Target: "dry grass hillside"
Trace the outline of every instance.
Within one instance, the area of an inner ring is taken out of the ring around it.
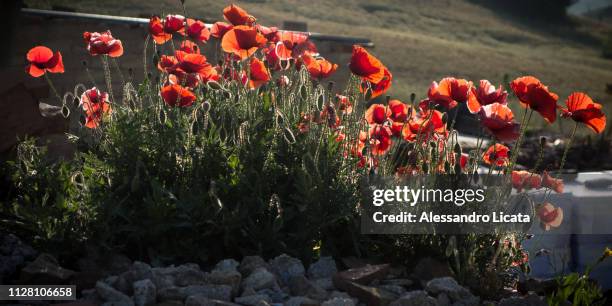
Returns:
[[[380,1],[360,0],[316,0],[308,1],[284,0],[236,1],[258,18],[261,23],[269,25],[281,25],[284,20],[308,21],[309,31],[371,38],[376,46],[373,51],[393,71],[395,81],[390,94],[406,99],[411,92],[416,92],[418,97],[424,95],[430,82],[449,75],[475,80],[486,78],[496,83],[502,83],[506,74],[510,78],[531,73],[546,83],[564,99],[573,90],[586,91],[603,103],[612,104],[612,96],[605,93],[606,83],[612,83],[612,61],[601,58],[601,48],[597,40],[609,31],[608,26],[593,21],[577,20],[562,26],[542,25],[515,18],[491,5],[481,6],[476,1],[460,0],[384,0]],[[148,1],[126,0],[97,0],[72,1],[28,0],[29,7],[48,8],[52,5],[69,7],[83,12],[104,13],[133,16],[145,16],[155,13],[181,12],[179,0]],[[203,18],[207,21],[214,21],[221,18],[221,10],[229,1],[186,0],[187,14]]]

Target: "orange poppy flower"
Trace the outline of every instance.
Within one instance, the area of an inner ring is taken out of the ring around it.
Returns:
[[[226,7],[223,11],[224,19],[226,20],[235,26],[248,24],[250,21],[254,21],[254,18],[250,15],[243,9],[236,5],[232,4]]]
[[[190,40],[185,40],[181,42],[179,49],[179,50],[184,52],[187,53],[193,53],[200,54],[200,49],[198,45],[194,42]]]
[[[556,112],[558,95],[549,91],[548,87],[542,84],[537,78],[530,76],[525,76],[513,80],[510,85],[523,107],[529,108],[537,112],[549,123],[553,123],[556,119]]]
[[[235,26],[223,36],[221,44],[222,48],[225,52],[234,54],[238,56],[242,59],[245,59],[253,54],[268,41],[258,32],[256,28],[248,26]]]
[[[156,44],[162,44],[171,39],[172,38],[172,34],[166,33],[164,30],[164,26],[159,16],[154,16],[150,18],[148,27],[150,35],[152,36]]]
[[[163,25],[164,32],[171,34],[175,33],[184,34],[185,30],[185,17],[180,15],[167,15],[165,18]]]
[[[334,64],[322,58],[315,58],[309,55],[304,55],[302,58],[305,65],[312,79],[321,80],[328,77],[335,72],[338,66],[337,64]]]
[[[278,29],[277,27],[268,27],[257,24],[256,27],[261,34],[270,42],[276,44],[281,38],[281,34]]]
[[[122,55],[123,51],[122,42],[114,38],[109,30],[101,33],[96,32],[92,33],[88,32],[84,32],[83,37],[87,45],[87,49],[91,55],[107,55],[111,57],[118,57]]]
[[[602,110],[601,104],[594,102],[587,94],[580,92],[575,92],[570,95],[565,102],[567,108],[561,108],[562,112],[563,112],[561,116],[565,118],[570,118],[577,122],[584,123],[590,129],[597,133],[601,133],[604,131],[606,124],[606,117]]]
[[[480,112],[481,124],[493,135],[500,141],[513,141],[518,138],[520,125],[514,121],[514,117],[512,111],[508,106],[495,102],[495,103],[486,105],[480,108]]]
[[[28,51],[26,57],[29,63],[26,67],[26,72],[30,74],[33,77],[39,77],[43,75],[47,72],[54,73],[64,73],[64,68],[61,53],[57,50],[54,54],[53,51],[47,47],[43,46],[36,46]]]
[[[483,160],[486,164],[491,165],[502,167],[507,165],[509,161],[509,149],[507,146],[500,144],[497,144],[490,146],[483,156]]]
[[[389,70],[385,66],[384,70],[384,74],[383,78],[380,82],[376,83],[371,83],[363,81],[360,87],[360,92],[364,93],[368,90],[370,90],[370,94],[369,99],[373,99],[383,94],[391,87],[392,79],[392,75]]]
[[[260,60],[256,58],[252,58],[250,62],[249,79],[248,83],[250,88],[253,89],[257,88],[262,85],[270,81],[271,77],[264,63]]]
[[[468,98],[468,94],[473,83],[463,79],[458,79],[451,77],[443,78],[439,83],[433,81],[428,91],[428,96],[429,100],[436,104],[437,104],[449,109],[456,107],[459,102],[465,102]]]
[[[504,88],[500,85],[498,89],[487,80],[481,80],[478,88],[472,86],[469,91],[467,103],[468,110],[473,114],[480,112],[481,107],[484,106],[495,103],[498,103],[504,105],[507,103],[507,98],[508,92],[502,89]]]
[[[100,91],[95,87],[87,90],[81,95],[80,104],[82,108],[85,112],[86,117],[85,126],[92,129],[97,127],[105,115],[109,114],[111,111],[111,107],[109,103],[108,94]]]
[[[173,107],[187,107],[192,105],[196,99],[196,97],[191,91],[186,88],[176,84],[166,85],[167,86],[162,87],[160,93],[164,101],[168,106]]]
[[[536,211],[538,217],[541,223],[542,228],[547,231],[551,230],[552,228],[556,228],[560,226],[563,220],[563,211],[560,207],[556,207],[551,204],[547,202],[539,206]]]
[[[349,65],[349,67],[353,74],[359,76],[368,81],[372,83],[378,83],[382,81],[385,76],[385,67],[382,62],[372,55],[367,52],[364,48],[360,46],[354,45],[353,47],[351,59]]]
[[[370,127],[369,132],[369,142],[371,153],[373,156],[383,155],[389,150],[392,143],[391,136],[392,136],[392,132],[390,128],[386,126],[376,124]]]
[[[196,41],[207,42],[210,38],[211,34],[209,30],[203,22],[199,20],[195,20],[187,17],[187,31],[186,29],[187,36]]]
[[[514,170],[511,175],[512,185],[519,193],[524,189],[537,189],[541,188],[542,184],[542,178],[540,175],[536,174],[526,171],[522,170],[520,171]]]
[[[211,30],[211,36],[212,36],[219,39],[223,37],[227,31],[231,30],[233,27],[233,25],[223,22],[216,22],[212,25]]]
[[[365,117],[366,121],[370,124],[381,124],[385,123],[391,114],[391,110],[386,106],[382,104],[373,104],[365,111]]]
[[[554,191],[558,193],[563,193],[564,187],[564,183],[562,179],[556,179],[549,175],[547,171],[544,171],[543,175],[542,176],[542,186],[545,187],[549,188]]]
[[[347,96],[336,94],[336,106],[340,113],[347,114],[351,114],[353,109],[352,104]]]

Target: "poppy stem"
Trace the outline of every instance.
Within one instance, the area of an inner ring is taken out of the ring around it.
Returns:
[[[520,147],[522,143],[522,141],[527,129],[527,126],[530,120],[533,113],[533,109],[525,109],[525,110],[521,123],[519,136],[515,145],[515,147],[513,151],[511,160],[509,166],[509,170],[507,174],[511,174],[514,169],[520,151]]]
[[[53,83],[47,73],[45,71],[44,76],[49,86],[53,92],[56,97],[57,97],[59,101],[63,103],[63,99],[61,97],[53,84]]]
[[[112,104],[116,103],[113,92],[112,88],[111,79],[111,74],[108,62],[108,56],[104,54],[101,58],[104,70],[105,80],[108,92],[112,100]]]
[[[571,147],[572,143],[576,133],[578,126],[578,122],[576,122],[573,129],[570,137],[568,141],[564,150],[559,169],[559,174],[561,174],[564,168],[567,158],[567,156]]]

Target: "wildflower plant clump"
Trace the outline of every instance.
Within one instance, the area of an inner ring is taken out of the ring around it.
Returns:
[[[122,81],[121,88],[113,88],[113,66],[119,63],[124,50],[121,41],[113,37],[110,31],[83,33],[86,51],[103,62],[106,84],[79,84],[74,91],[58,97],[62,104],[59,114],[71,119],[70,138],[78,149],[73,160],[46,164],[42,152],[30,140],[21,144],[19,158],[8,166],[13,176],[8,213],[17,217],[10,225],[17,231],[34,231],[37,237],[88,243],[98,241],[107,248],[119,248],[134,256],[159,261],[196,260],[204,261],[256,253],[271,257],[284,251],[308,261],[323,252],[335,255],[361,255],[404,260],[425,254],[449,259],[459,276],[496,274],[512,265],[527,265],[518,233],[467,235],[359,236],[360,183],[371,174],[402,177],[456,175],[464,179],[476,177],[483,166],[502,179],[505,193],[513,187],[518,192],[544,188],[550,192],[562,192],[564,183],[547,172],[541,174],[515,169],[518,149],[534,111],[552,125],[560,108],[561,116],[576,121],[569,143],[582,123],[596,133],[604,132],[606,120],[600,105],[583,93],[572,93],[564,107],[556,105],[559,97],[533,76],[519,77],[510,83],[510,88],[526,111],[517,119],[508,105],[509,91],[484,79],[477,83],[449,76],[431,85],[424,100],[401,101],[384,96],[393,83],[393,75],[381,61],[361,46],[354,46],[348,66],[352,73],[344,89],[326,80],[344,63],[333,63],[320,55],[307,33],[284,31],[258,24],[257,19],[235,4],[222,11],[226,22],[216,22],[209,28],[202,21],[179,15],[155,16],[150,19],[144,57],[145,77],[140,84]],[[465,106],[486,132],[475,149],[466,152],[459,144],[449,110]],[[28,72],[33,77],[45,76],[52,87],[50,73],[63,72],[61,54],[40,46],[28,51]],[[560,226],[563,211],[552,203],[534,203],[533,211],[547,230]],[[46,227],[25,227],[44,213],[57,222]],[[200,52],[204,44],[214,44],[219,58],[211,59]]]

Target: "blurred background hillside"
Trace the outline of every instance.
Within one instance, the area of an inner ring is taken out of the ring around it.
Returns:
[[[307,23],[308,31],[370,38],[375,44],[374,52],[394,73],[394,84],[389,94],[406,100],[412,91],[422,98],[430,82],[449,75],[475,80],[486,78],[497,84],[524,74],[534,74],[561,96],[560,101],[573,91],[585,91],[604,104],[612,104],[612,60],[604,58],[604,54],[612,57],[612,16],[610,0],[588,0],[576,1],[566,0],[520,1],[464,0],[383,0],[379,1],[359,0],[319,0],[307,1],[285,0],[234,1],[257,17],[260,23],[282,27],[284,21],[299,21]],[[146,1],[134,0],[87,0],[81,1],[59,0],[27,0],[23,3],[31,8],[60,9],[82,12],[141,17],[148,17],[153,14],[182,13],[179,0]],[[222,19],[221,11],[230,1],[186,0],[187,14],[212,22]],[[565,15],[567,7],[570,15]]]

